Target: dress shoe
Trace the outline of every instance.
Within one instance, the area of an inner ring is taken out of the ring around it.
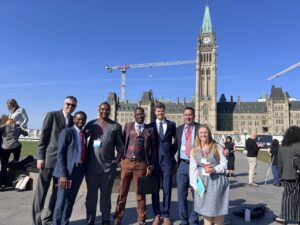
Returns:
[[[275,221],[282,224],[285,224],[285,220],[279,217],[275,217],[274,220]]]
[[[163,225],[171,225],[171,220],[168,218],[164,218],[163,221]]]
[[[156,215],[153,220],[152,223],[152,225],[159,225],[160,223],[160,215]]]
[[[102,221],[102,225],[110,225],[110,221]]]
[[[249,185],[254,187],[258,187],[259,185],[253,182],[254,183],[249,183]]]
[[[95,223],[95,222],[90,220],[90,221],[87,222],[87,225],[94,225]]]

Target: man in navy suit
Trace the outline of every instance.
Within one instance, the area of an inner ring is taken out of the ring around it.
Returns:
[[[176,175],[178,200],[179,217],[181,221],[180,225],[194,225],[198,224],[198,217],[197,213],[193,210],[189,217],[188,212],[188,203],[187,198],[188,194],[188,190],[190,186],[189,177],[189,171],[190,155],[197,133],[200,124],[194,122],[195,117],[195,113],[194,109],[190,107],[186,107],[183,112],[184,124],[180,125],[176,130],[175,149],[178,150],[178,167]]]
[[[165,118],[165,106],[163,103],[157,102],[154,107],[155,114],[156,116],[156,120],[150,124],[154,128],[156,137],[156,141],[157,157],[154,166],[153,176],[156,176],[159,184],[161,176],[162,177],[163,197],[163,201],[162,210],[160,210],[159,190],[156,194],[152,194],[152,204],[154,215],[153,225],[160,225],[160,216],[163,216],[163,225],[170,225],[171,223],[169,218],[170,210],[171,197],[172,185],[172,175],[173,167],[176,163],[174,156],[176,152],[174,148],[173,141],[175,139],[176,129],[176,125],[174,122],[170,121]]]
[[[58,187],[56,204],[55,206],[52,225],[65,225],[69,224],[69,220],[71,216],[74,203],[85,173],[85,164],[87,152],[86,149],[86,141],[84,136],[82,132],[82,129],[86,123],[87,116],[84,112],[80,111],[75,113],[73,120],[75,126],[62,130],[59,136],[58,144],[58,148],[57,163],[53,173],[53,176],[57,178],[57,185]]]

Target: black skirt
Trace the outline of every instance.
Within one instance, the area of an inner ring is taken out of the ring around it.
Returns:
[[[282,199],[281,208],[282,218],[287,221],[285,222],[291,223],[300,222],[300,198],[299,200],[300,194],[300,184],[299,180],[294,180],[290,181],[283,181],[284,183],[284,190],[282,195]]]

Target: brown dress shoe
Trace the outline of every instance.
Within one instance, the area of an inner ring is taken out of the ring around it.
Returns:
[[[156,215],[153,220],[152,225],[159,225],[160,223],[160,215]]]
[[[163,223],[163,225],[171,225],[171,220],[168,218],[164,218]]]

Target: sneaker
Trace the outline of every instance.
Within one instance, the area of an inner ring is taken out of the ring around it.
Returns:
[[[282,224],[285,224],[285,220],[279,217],[275,217],[274,220],[275,221]]]

